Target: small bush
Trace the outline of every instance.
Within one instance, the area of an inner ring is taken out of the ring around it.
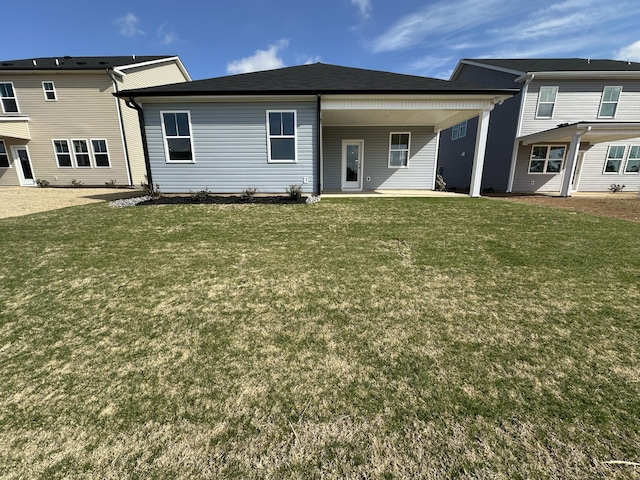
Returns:
[[[288,187],[288,188],[286,193],[291,200],[299,201],[301,199],[302,195],[302,186],[300,185],[293,184]]]
[[[625,185],[617,184],[611,184],[609,188],[609,189],[612,193],[616,193],[617,192],[622,191],[623,188],[625,188]]]
[[[41,188],[45,188],[50,186],[50,182],[48,180],[42,179],[37,179],[36,182],[37,186]]]
[[[194,203],[205,203],[210,194],[210,191],[205,187],[206,188],[199,191],[194,192],[190,192],[191,194],[191,198]]]
[[[78,180],[74,178],[74,179],[70,180],[72,181],[70,182],[73,187],[80,187],[84,182],[80,180]]]
[[[116,184],[116,179],[110,179],[109,181],[105,182],[105,185],[108,187],[114,187]]]
[[[150,196],[154,201],[162,197],[162,193],[160,190],[160,186],[156,183],[154,188],[154,185],[146,182],[141,182],[141,188],[145,195],[146,196]]]
[[[254,187],[248,187],[243,190],[241,197],[244,200],[248,201],[253,199],[258,190]]]

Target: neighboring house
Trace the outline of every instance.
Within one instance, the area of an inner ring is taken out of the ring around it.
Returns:
[[[257,188],[259,192],[283,192],[292,184],[301,185],[305,193],[391,189],[434,189],[437,148],[439,132],[463,120],[479,116],[481,126],[474,164],[478,185],[470,190],[472,196],[479,196],[479,184],[489,116],[495,104],[509,98],[516,91],[500,88],[484,87],[428,78],[317,63],[259,72],[201,80],[187,83],[118,92],[131,106],[141,108],[148,149],[148,174],[163,192],[185,192],[205,189],[217,193],[237,193],[249,188]]]
[[[640,183],[640,63],[572,58],[568,59],[463,59],[458,64],[450,79],[499,88],[517,88],[519,93],[496,108],[491,117],[486,150],[482,189],[504,192],[558,192],[563,196],[570,196],[572,191],[606,191],[613,184],[626,185],[628,190],[638,190]],[[464,136],[452,129],[442,133],[438,167],[449,187],[468,188],[471,181],[471,167],[469,158],[473,156],[477,119],[467,121]]]
[[[120,89],[189,81],[190,77],[177,56],[110,56],[106,57],[59,57],[4,61],[0,61],[0,186],[22,185],[31,187],[39,179],[48,181],[52,186],[70,186],[73,179],[86,185],[104,185],[112,180],[119,186],[138,185],[144,180],[146,173],[140,129],[137,115],[111,94]]]

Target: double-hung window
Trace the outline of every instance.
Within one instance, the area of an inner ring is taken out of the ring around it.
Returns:
[[[168,111],[161,113],[163,134],[165,147],[165,156],[166,162],[193,162],[194,160],[191,133],[191,128],[190,113],[187,111]]]
[[[76,161],[76,166],[80,168],[90,168],[91,166],[90,156],[88,146],[87,140],[72,140],[73,148],[74,153]]]
[[[5,82],[0,84],[0,96],[2,107],[4,113],[15,113],[19,112],[16,95],[13,86],[12,82]]]
[[[562,145],[533,145],[529,166],[529,173],[534,174],[553,174],[560,173],[562,169],[565,156],[566,146]]]
[[[296,162],[297,158],[296,151],[296,111],[267,111],[268,151],[268,162]]]
[[[599,111],[598,117],[603,118],[611,118],[615,117],[620,96],[621,95],[622,87],[605,86],[603,92],[602,99]]]
[[[55,88],[54,83],[49,81],[43,81],[42,84],[44,95],[46,101],[55,101],[57,100]]]
[[[540,87],[539,93],[538,102],[536,113],[536,118],[552,118],[553,116],[558,89],[558,87],[544,87]]]
[[[605,164],[604,173],[619,173],[623,160],[626,147],[623,145],[611,145],[608,150],[607,157]]]
[[[10,165],[8,154],[6,148],[4,141],[0,140],[0,168],[8,168]]]
[[[456,140],[460,138],[462,138],[466,136],[467,126],[467,122],[466,120],[462,122],[453,126],[452,129],[452,140]]]
[[[108,150],[106,140],[104,139],[91,139],[91,145],[96,167],[110,167],[110,163]]]
[[[630,148],[626,165],[624,173],[640,173],[640,146],[636,145],[630,146]]]
[[[408,163],[410,147],[410,133],[401,132],[397,133],[393,131],[390,135],[389,162],[388,168],[408,168]]]
[[[72,167],[72,160],[68,141],[64,139],[60,140],[53,140],[54,149],[56,157],[58,167]]]

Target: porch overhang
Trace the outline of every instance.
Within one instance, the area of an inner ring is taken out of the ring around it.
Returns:
[[[591,144],[619,141],[640,137],[640,122],[579,122],[577,123],[560,125],[556,128],[520,137],[517,139],[524,145],[531,145],[537,143],[570,143],[575,136],[580,136],[581,142],[585,142]]]
[[[0,138],[11,138],[23,140],[30,140],[31,138],[28,124],[29,120],[29,117],[17,116],[0,116]]]
[[[494,105],[508,99],[512,95],[488,95],[478,94],[452,95],[386,95],[366,96],[344,95],[322,95],[322,121],[325,126],[423,126],[433,127],[434,132],[439,132],[465,120],[473,118],[485,111],[493,110]]]

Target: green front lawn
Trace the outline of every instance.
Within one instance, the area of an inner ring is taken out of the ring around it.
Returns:
[[[579,479],[640,478],[640,467],[611,461],[640,462],[640,225],[591,215],[488,199],[385,198],[329,200],[313,205],[159,205],[117,209],[100,203],[0,221],[0,478],[394,478]]]

